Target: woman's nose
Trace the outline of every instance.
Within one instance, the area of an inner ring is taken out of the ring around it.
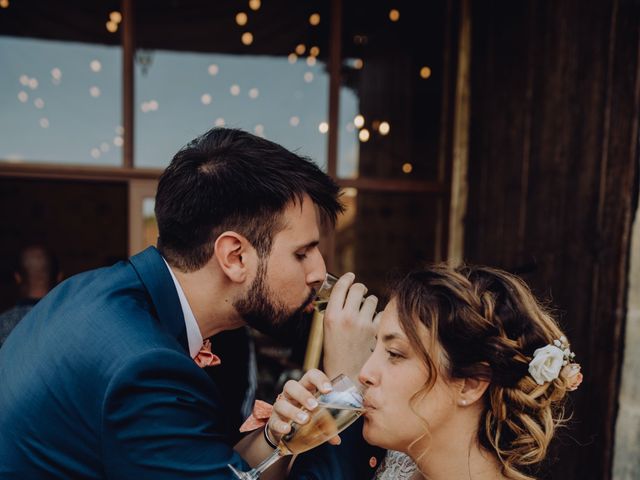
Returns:
[[[365,363],[361,369],[358,376],[359,381],[364,385],[368,387],[375,384],[375,377],[373,373],[373,364],[372,360],[373,354]]]

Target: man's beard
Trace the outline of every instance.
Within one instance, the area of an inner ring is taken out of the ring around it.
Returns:
[[[292,329],[298,329],[302,327],[302,321],[306,315],[305,310],[314,299],[317,293],[313,288],[306,300],[297,308],[292,310],[275,300],[275,296],[266,283],[266,261],[260,259],[257,274],[246,295],[242,298],[235,300],[233,305],[237,311],[248,325],[269,336],[280,337],[292,333]]]

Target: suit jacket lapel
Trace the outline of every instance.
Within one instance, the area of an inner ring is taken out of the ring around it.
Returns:
[[[149,247],[129,260],[149,294],[158,316],[161,325],[180,343],[188,354],[189,350],[184,317],[177,292],[172,278],[162,257],[155,247]]]

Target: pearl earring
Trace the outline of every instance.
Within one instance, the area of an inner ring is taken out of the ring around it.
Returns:
[[[463,398],[460,402],[461,407],[462,406],[466,406],[467,405],[467,401],[464,399]]]

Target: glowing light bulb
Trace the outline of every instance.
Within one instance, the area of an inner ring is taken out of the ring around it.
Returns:
[[[384,136],[388,134],[390,131],[390,125],[388,122],[384,121],[380,123],[378,130],[380,134]]]
[[[412,172],[413,168],[412,164],[410,163],[404,163],[402,166],[402,171],[406,174],[408,174]]]
[[[365,120],[363,115],[359,114],[354,118],[353,124],[358,128],[362,128],[364,126]]]
[[[389,18],[392,22],[396,22],[399,20],[400,16],[400,12],[396,9],[391,9],[389,13]]]
[[[319,128],[320,133],[324,134],[328,132],[329,126],[327,122],[321,122],[319,125],[318,130]]]
[[[244,45],[248,45],[247,46],[252,44],[254,39],[253,34],[250,32],[246,32],[242,34],[241,40]]]
[[[368,130],[366,129],[361,129],[358,134],[359,140],[364,143],[368,141],[370,137],[370,134]]]
[[[236,22],[239,26],[243,26],[247,24],[248,18],[247,14],[243,12],[238,12],[240,13],[237,13],[235,18]]]
[[[421,78],[426,79],[428,79],[431,75],[431,69],[427,66],[423,66],[420,70],[420,74]]]
[[[317,13],[313,13],[309,18],[309,23],[313,26],[317,26],[320,22],[320,15]]]

